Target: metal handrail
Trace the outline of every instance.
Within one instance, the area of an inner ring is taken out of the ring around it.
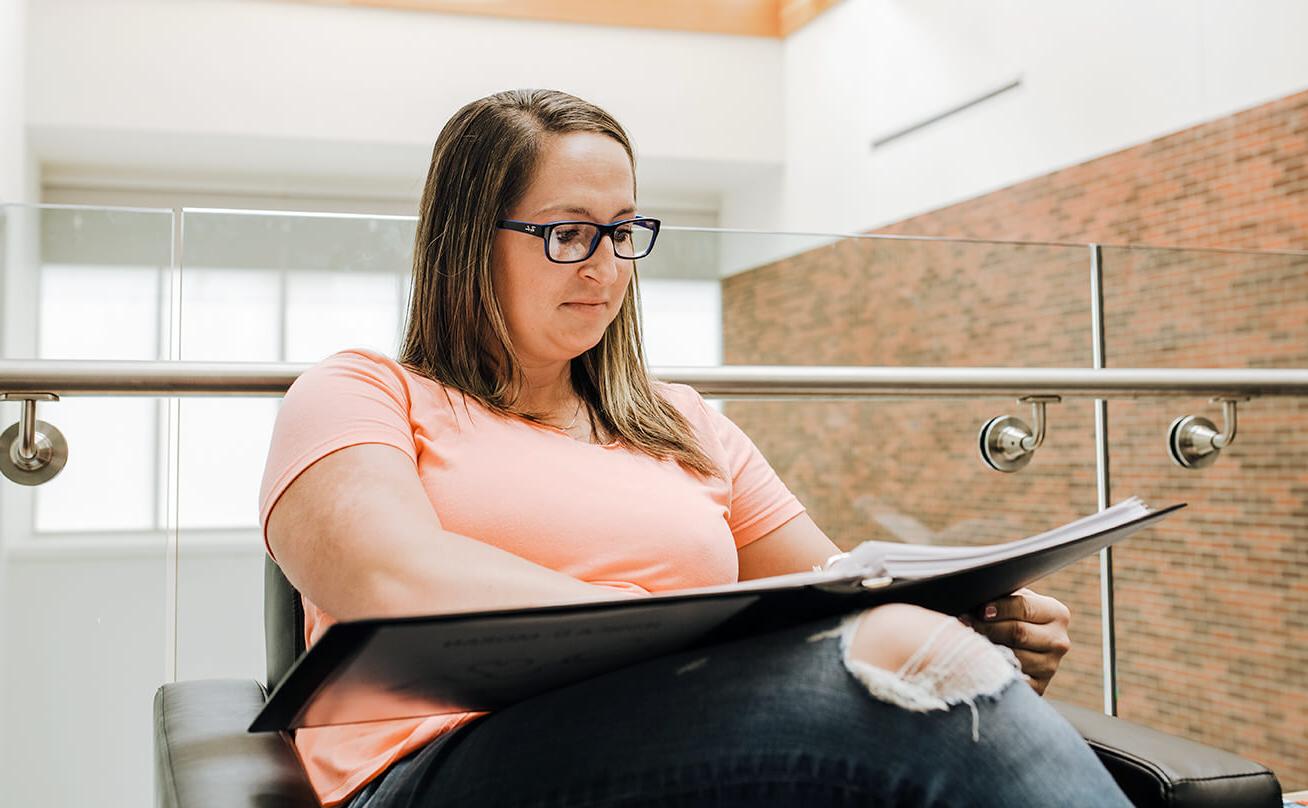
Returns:
[[[650,372],[658,379],[691,385],[703,395],[742,398],[843,397],[1018,397],[1049,394],[1072,398],[1117,399],[1164,397],[1281,397],[1308,396],[1308,369],[1166,368],[1038,368],[732,365],[708,367],[653,367]],[[0,397],[5,393],[53,393],[59,396],[176,396],[281,395],[312,364],[296,363],[0,359]]]
[[[994,417],[981,428],[978,445],[982,461],[995,470],[1013,472],[1026,465],[1044,438],[1046,405],[1067,397],[1096,399],[1098,488],[1102,510],[1108,497],[1104,399],[1156,397],[1206,397],[1223,405],[1224,431],[1203,417],[1189,415],[1174,420],[1166,440],[1174,462],[1190,469],[1208,466],[1235,437],[1236,402],[1258,397],[1308,396],[1308,369],[1050,368],[808,366],[731,365],[712,367],[654,367],[650,373],[661,380],[688,384],[707,397],[749,398],[1014,397],[1033,406],[1034,429],[1010,415]],[[0,433],[0,473],[19,484],[38,485],[56,476],[67,461],[68,443],[54,425],[36,419],[36,403],[66,396],[217,396],[282,395],[311,364],[147,361],[0,360],[0,400],[22,401],[21,421]],[[1116,674],[1111,547],[1100,551],[1105,713],[1116,714]],[[1102,365],[1099,344],[1094,364]]]

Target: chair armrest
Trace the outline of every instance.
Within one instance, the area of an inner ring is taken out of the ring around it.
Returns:
[[[1046,699],[1081,734],[1135,806],[1175,806],[1179,808],[1234,807],[1239,806],[1280,808],[1282,804],[1280,784],[1273,773],[1265,767],[1236,755],[1081,707]]]
[[[264,689],[257,680],[195,680],[160,686],[154,697],[156,805],[160,808],[318,808],[319,804],[291,743],[283,733],[248,733],[247,728],[267,698]]]

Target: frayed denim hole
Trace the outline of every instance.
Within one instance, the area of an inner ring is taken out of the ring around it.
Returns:
[[[914,712],[945,710],[960,702],[968,705],[972,715],[972,741],[979,742],[979,714],[975,701],[980,698],[998,698],[1003,690],[1020,673],[1020,663],[1010,649],[993,644],[981,634],[965,628],[952,617],[944,616],[909,658],[894,672],[855,658],[851,654],[851,642],[864,612],[847,617],[840,625],[840,656],[847,670],[864,685],[872,697]],[[949,634],[952,625],[957,633]]]

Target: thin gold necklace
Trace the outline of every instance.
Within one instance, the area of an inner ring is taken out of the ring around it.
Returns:
[[[582,402],[579,397],[576,410],[574,411],[574,415],[571,422],[567,425],[559,428],[565,431],[572,428],[576,423],[579,416]]]

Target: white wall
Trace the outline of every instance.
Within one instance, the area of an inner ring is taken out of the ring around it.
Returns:
[[[825,233],[864,230],[953,203],[1308,87],[1308,49],[1299,47],[1298,33],[1308,30],[1308,4],[1290,0],[1235,4],[1212,0],[1109,0],[1093,5],[1026,0],[845,0],[785,41],[250,0],[41,0],[28,14],[27,106],[32,149],[41,159],[47,200],[105,202],[135,191],[139,203],[186,194],[281,197],[272,207],[321,208],[324,199],[356,211],[407,212],[422,182],[435,133],[459,104],[499,88],[535,85],[565,88],[608,107],[630,128],[639,150],[643,203],[714,216],[723,227]],[[874,151],[871,139],[957,104],[1020,75],[1022,87]],[[744,242],[722,252],[727,272],[813,244],[814,238]]]
[[[0,771],[5,779],[4,805],[25,806],[125,808],[152,805],[152,695],[164,675],[164,554],[161,548],[103,554],[86,550],[7,560],[0,573],[9,595],[0,619],[16,661],[5,670],[5,697],[0,700]]]
[[[35,201],[35,179],[24,130],[25,60],[24,33],[26,29],[27,0],[0,0],[0,203]]]
[[[36,197],[34,164],[27,150],[24,128],[25,57],[24,42],[26,0],[0,0],[0,204],[33,201]],[[10,297],[6,292],[6,276],[30,245],[30,240],[23,239],[22,224],[0,207],[0,316],[6,311]],[[0,693],[8,692],[15,684],[10,673],[12,666],[6,627],[0,620]],[[0,527],[0,603],[6,603],[7,585],[3,560],[6,547],[6,533]],[[7,403],[0,408],[0,432],[17,421],[20,406]],[[0,753],[7,756],[6,735],[0,730]],[[6,355],[5,335],[0,328],[0,358]],[[0,526],[5,523],[0,512]]]
[[[778,163],[781,155],[781,112],[776,103],[781,77],[781,49],[777,40],[249,0],[42,0],[30,10],[28,109],[34,147],[49,166],[47,184],[170,182],[185,174],[210,192],[298,187],[321,195],[418,196],[438,129],[460,105],[494,91],[529,86],[561,88],[606,107],[628,127],[639,150],[642,194],[714,201],[722,188]]]
[[[873,228],[1085,161],[1185,127],[1308,88],[1307,3],[1295,0],[1231,3],[1220,0],[1105,0],[1095,3],[1000,0],[966,4],[955,0],[846,0],[784,42],[784,169],[769,189],[750,188],[727,195],[720,216],[721,226],[848,232]],[[1019,88],[874,151],[872,139],[951,107],[1018,76],[1024,81]]]

